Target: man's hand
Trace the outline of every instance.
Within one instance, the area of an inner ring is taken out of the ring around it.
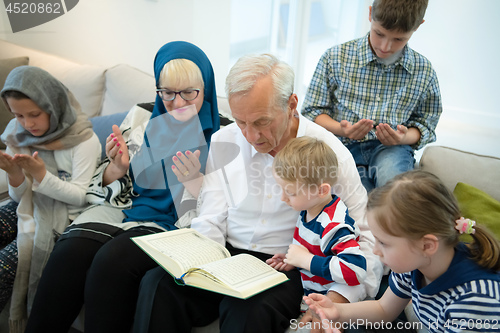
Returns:
[[[305,269],[310,271],[310,265],[312,258],[315,256],[309,252],[304,246],[295,244],[290,244],[288,251],[284,260],[285,263],[288,264]]]
[[[362,119],[353,125],[348,120],[342,120],[340,123],[340,136],[355,140],[360,140],[364,138],[373,127],[373,120],[366,119]]]
[[[37,182],[41,183],[46,174],[46,170],[44,162],[38,155],[38,151],[35,151],[32,156],[25,154],[16,154],[13,158],[13,162],[23,169],[33,177]]]
[[[277,253],[279,254],[275,254],[272,258],[266,260],[266,263],[273,268],[279,271],[290,271],[296,268],[295,267],[295,266],[285,263],[284,260],[286,258],[286,254],[282,253]]]
[[[376,126],[376,135],[378,139],[382,144],[387,145],[400,145],[404,143],[406,136],[408,132],[408,128],[403,125],[398,125],[396,131],[390,127],[390,124],[382,123]]]

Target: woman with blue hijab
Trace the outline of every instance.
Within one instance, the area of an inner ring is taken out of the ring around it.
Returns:
[[[214,73],[210,62],[202,50],[188,42],[171,42],[161,47],[155,58],[154,69],[157,91],[154,107],[148,112],[149,105],[138,105],[131,110],[120,127],[114,125],[106,144],[106,159],[99,168],[89,188],[87,198],[94,205],[78,217],[66,230],[56,244],[41,279],[25,332],[67,332],[85,303],[85,332],[127,332],[131,329],[141,277],[149,270],[158,265],[129,238],[184,227],[193,211],[200,188],[211,135],[220,127],[215,87]]]

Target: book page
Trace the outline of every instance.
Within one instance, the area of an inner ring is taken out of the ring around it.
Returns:
[[[210,274],[216,277],[223,283],[236,289],[252,284],[256,282],[283,273],[280,273],[259,259],[248,254],[240,254],[235,256],[207,264],[199,267]]]
[[[178,230],[165,232],[146,236],[142,236],[142,240],[166,256],[170,257],[178,263],[184,272],[191,268],[214,261],[220,260],[230,256],[229,252],[220,244],[200,234],[195,229],[180,229]]]

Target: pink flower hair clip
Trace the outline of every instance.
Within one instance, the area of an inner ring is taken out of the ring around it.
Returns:
[[[464,233],[469,234],[474,234],[475,232],[474,226],[476,225],[476,222],[472,220],[462,217],[454,222],[456,222],[456,224],[455,229],[459,231],[461,235],[462,234]]]

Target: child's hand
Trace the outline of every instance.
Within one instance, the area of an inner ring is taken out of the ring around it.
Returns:
[[[332,326],[329,321],[325,321],[321,320],[319,316],[315,312],[310,309],[308,309],[304,314],[300,320],[299,327],[306,327],[311,326],[309,333],[343,333]]]
[[[13,157],[13,161],[33,177],[37,182],[41,183],[46,173],[46,168],[43,160],[38,156],[38,152],[35,151],[32,156],[25,154],[17,154]]]
[[[397,125],[397,131],[391,128],[389,124],[382,123],[376,126],[376,135],[378,139],[382,144],[387,145],[400,145],[404,139],[408,130],[408,128],[402,125]]]
[[[340,122],[341,130],[340,136],[355,140],[360,140],[364,138],[373,127],[373,120],[366,119],[362,119],[353,125],[347,120],[343,120]]]
[[[290,271],[296,268],[292,265],[285,263],[284,260],[286,256],[287,255],[283,253],[279,253],[277,254],[276,254],[271,258],[267,260],[266,261],[267,264],[273,268],[279,271]]]
[[[200,161],[199,163],[200,150],[196,150],[193,154],[189,149],[185,154],[179,151],[172,159],[175,165],[172,165],[172,170],[177,177],[179,182],[183,183],[202,176],[200,172],[201,166]]]
[[[12,175],[18,174],[22,173],[22,168],[14,162],[13,157],[5,153],[1,152],[0,153],[0,169],[4,170],[7,174]]]
[[[340,318],[340,314],[335,304],[330,298],[325,295],[313,293],[303,297],[304,301],[309,307],[309,311],[313,312],[315,316],[319,317],[321,322],[336,321]],[[327,332],[334,332],[329,330],[324,331]]]
[[[284,260],[285,263],[288,264],[305,269],[310,271],[310,264],[313,256],[305,247],[301,245],[291,244],[289,247],[288,251]]]
[[[118,126],[116,125],[112,125],[113,133],[109,135],[106,140],[106,144],[105,148],[106,152],[106,155],[109,159],[112,165],[122,173],[122,176],[125,175],[128,170],[129,166],[129,158],[128,149],[124,139]]]

